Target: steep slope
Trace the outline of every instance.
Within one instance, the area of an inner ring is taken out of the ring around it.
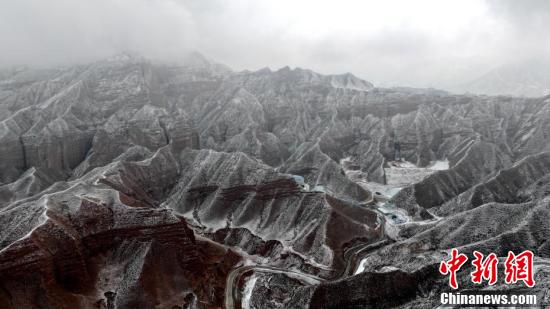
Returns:
[[[434,307],[444,279],[437,271],[437,264],[453,246],[467,253],[475,249],[493,251],[502,257],[509,250],[533,250],[537,257],[538,294],[546,286],[544,261],[549,257],[546,222],[549,217],[550,139],[550,98],[526,98],[453,95],[441,91],[400,88],[381,89],[350,74],[322,75],[302,68],[235,72],[198,54],[189,54],[181,63],[160,63],[127,54],[85,65],[49,70],[19,69],[0,74],[0,307],[120,308],[143,307],[176,308],[232,308],[245,304],[278,308],[391,306]]]

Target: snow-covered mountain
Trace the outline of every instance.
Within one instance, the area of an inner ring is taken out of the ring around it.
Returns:
[[[550,61],[546,60],[529,60],[531,61],[520,62],[506,65],[496,68],[474,80],[458,87],[460,91],[478,94],[495,95],[506,95],[532,97],[540,97],[550,94]]]
[[[124,54],[85,65],[53,69],[20,68],[0,74],[0,308],[9,308],[181,308],[432,308],[440,305],[440,294],[448,280],[437,269],[451,247],[468,254],[475,249],[506,256],[508,251],[529,250],[535,253],[535,287],[528,291],[542,299],[550,285],[550,228],[550,98],[526,98],[456,95],[432,89],[379,88],[350,74],[325,75],[301,68],[236,72],[198,54],[189,54],[177,63],[156,62],[137,55]],[[518,290],[499,281],[493,288],[507,294]],[[465,270],[457,274],[460,284],[470,282],[470,273]],[[485,287],[464,285],[474,291]]]

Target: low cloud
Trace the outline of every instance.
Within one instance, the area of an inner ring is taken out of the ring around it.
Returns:
[[[257,69],[267,66],[275,68],[287,65],[309,68],[324,73],[350,72],[381,85],[395,85],[447,87],[470,80],[491,69],[507,63],[521,61],[548,54],[550,45],[545,23],[550,17],[550,1],[479,0],[449,2],[437,0],[354,1],[350,0],[331,1],[313,0],[292,1],[220,0],[49,0],[0,0],[0,36],[2,40],[0,51],[0,67],[25,64],[45,66],[86,62],[110,56],[122,51],[135,51],[147,57],[172,60],[191,50],[195,50],[237,69]]]

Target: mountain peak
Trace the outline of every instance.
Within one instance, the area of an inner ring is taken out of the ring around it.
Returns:
[[[124,51],[122,52],[114,55],[106,59],[107,62],[131,62],[142,61],[146,59],[138,53],[133,51]]]
[[[540,97],[550,94],[550,64],[547,60],[535,59],[530,59],[525,61],[512,63],[498,67],[492,70],[478,78],[460,87],[460,90],[477,94],[496,95],[506,95],[532,97]]]

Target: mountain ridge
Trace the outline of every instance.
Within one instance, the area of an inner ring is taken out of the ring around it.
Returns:
[[[453,245],[468,251],[475,246],[498,251],[531,249],[537,257],[537,287],[531,291],[542,295],[547,282],[545,261],[550,258],[544,238],[548,231],[538,222],[550,216],[548,156],[550,145],[550,97],[528,98],[454,94],[431,89],[379,88],[350,74],[324,75],[301,68],[234,72],[196,55],[190,65],[158,62],[125,55],[94,63],[44,72],[22,71],[0,81],[0,259],[0,308],[34,307],[43,304],[58,308],[122,307],[205,308],[237,307],[243,302],[276,308],[335,307],[384,304],[432,308],[445,281],[435,267]],[[490,229],[491,219],[509,224]],[[508,187],[518,188],[518,192],[498,193]],[[335,295],[327,304],[325,295]],[[506,292],[512,287],[498,286]]]

